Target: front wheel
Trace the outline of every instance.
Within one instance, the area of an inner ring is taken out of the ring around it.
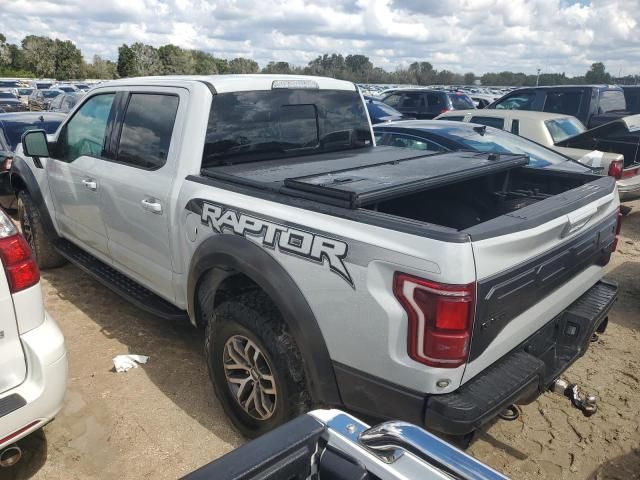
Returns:
[[[267,296],[261,293],[252,292],[240,295],[221,304],[208,324],[206,335],[206,355],[209,372],[216,394],[233,425],[246,437],[254,438],[282,424],[306,411],[309,401],[301,356],[293,338],[286,329],[279,312]]]
[[[56,267],[63,265],[67,262],[54,248],[52,241],[43,224],[40,211],[27,191],[23,190],[18,193],[18,217],[22,233],[30,246],[39,268],[44,269]]]

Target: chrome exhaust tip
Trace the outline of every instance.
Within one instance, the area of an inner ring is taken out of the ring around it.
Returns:
[[[19,446],[14,444],[7,447],[0,452],[0,467],[5,468],[11,467],[18,463],[22,456],[22,452]]]

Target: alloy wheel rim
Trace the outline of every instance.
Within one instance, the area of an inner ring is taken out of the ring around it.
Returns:
[[[236,401],[246,413],[255,419],[263,421],[268,419],[274,414],[277,404],[277,391],[273,373],[267,357],[257,345],[247,337],[240,335],[234,335],[226,341],[223,354],[223,363],[227,384]]]

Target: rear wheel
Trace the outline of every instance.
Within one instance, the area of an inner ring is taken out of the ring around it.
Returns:
[[[263,292],[249,292],[234,297],[217,307],[214,315],[208,322],[205,348],[209,373],[217,396],[234,426],[246,437],[254,438],[303,413],[309,405],[309,398],[301,356],[293,338],[286,329],[279,312],[268,297]]]
[[[43,225],[40,212],[27,191],[23,190],[18,193],[18,217],[23,235],[29,244],[35,257],[39,268],[44,269],[57,267],[66,263],[66,261],[54,248],[51,239]]]

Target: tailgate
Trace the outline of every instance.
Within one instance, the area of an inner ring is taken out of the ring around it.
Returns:
[[[0,267],[0,394],[22,383],[26,375],[26,365],[23,351],[18,331],[12,299],[6,278],[4,274],[4,270]]]
[[[550,321],[600,279],[610,256],[611,245],[614,240],[619,206],[618,194],[611,178],[603,178],[469,229],[477,269],[477,303],[468,363],[463,378],[465,382],[502,357]]]

